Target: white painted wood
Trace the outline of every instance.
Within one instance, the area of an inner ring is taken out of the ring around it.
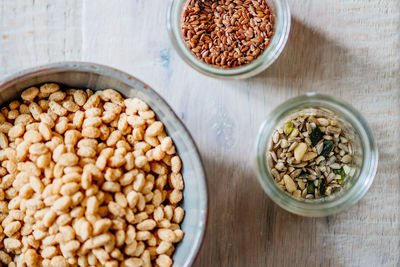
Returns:
[[[81,22],[82,18],[81,13],[83,3],[79,0],[57,1],[38,0],[28,1],[19,1],[8,0],[0,2],[0,74],[3,78],[4,75],[11,74],[22,69],[51,62],[62,61],[68,59],[79,60],[81,55]]]
[[[293,16],[291,36],[283,55],[266,71],[254,78],[242,81],[222,81],[206,77],[189,68],[173,50],[166,29],[166,14],[169,0],[88,1],[53,1],[47,0],[23,1],[5,0],[0,3],[0,80],[5,76],[21,69],[50,62],[69,60],[91,61],[117,67],[143,80],[165,97],[190,130],[199,148],[208,176],[210,203],[208,231],[196,266],[400,266],[400,147],[399,143],[400,101],[400,2],[396,0],[329,0],[323,1],[289,0]],[[366,118],[373,129],[380,151],[380,163],[376,180],[364,199],[347,211],[327,218],[314,219],[304,218],[289,214],[272,203],[262,191],[255,178],[253,145],[259,127],[268,112],[284,100],[308,91],[315,91],[340,97],[353,104]]]

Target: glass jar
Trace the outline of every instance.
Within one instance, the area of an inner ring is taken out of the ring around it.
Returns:
[[[279,106],[269,114],[266,120],[261,127],[257,138],[256,149],[256,159],[258,174],[258,179],[267,195],[277,204],[286,210],[299,215],[314,217],[321,216],[326,216],[343,210],[355,203],[363,197],[371,185],[376,174],[378,162],[378,152],[376,144],[370,128],[364,118],[352,107],[341,100],[329,96],[312,93],[290,99]],[[353,158],[352,167],[356,169],[351,176],[346,177],[346,181],[341,189],[331,195],[317,199],[305,199],[297,198],[286,192],[279,187],[275,181],[267,162],[267,151],[268,151],[273,132],[293,117],[299,112],[303,114],[312,113],[320,114],[325,116],[329,119],[337,120],[342,127],[348,138],[352,142],[353,152]]]
[[[233,79],[244,79],[255,75],[261,72],[271,65],[276,60],[283,50],[288,39],[291,21],[289,6],[286,0],[266,0],[267,3],[275,17],[275,21],[274,34],[270,43],[265,51],[255,60],[249,64],[240,67],[227,69],[216,67],[205,63],[198,59],[187,47],[182,35],[181,28],[182,15],[186,4],[188,0],[171,0],[167,24],[170,37],[173,45],[178,53],[186,63],[196,70],[206,75],[218,78]]]

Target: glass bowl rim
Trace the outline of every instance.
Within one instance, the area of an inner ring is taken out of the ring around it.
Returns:
[[[256,157],[257,177],[266,194],[278,205],[288,211],[300,215],[314,217],[325,216],[339,212],[355,203],[363,197],[371,186],[376,174],[378,162],[378,149],[371,130],[366,121],[358,111],[348,104],[339,99],[326,95],[311,93],[292,98],[282,103],[271,112],[261,126],[258,133],[255,150]],[[272,132],[278,122],[292,111],[299,108],[316,107],[322,107],[327,108],[339,114],[353,126],[360,138],[363,148],[362,167],[355,183],[338,198],[334,198],[328,201],[311,201],[307,202],[298,200],[288,194],[278,187],[267,167],[265,151]],[[338,108],[339,112],[333,109]]]
[[[185,2],[188,0],[170,0],[170,6],[167,15],[167,27],[170,39],[175,50],[184,61],[192,68],[199,72],[211,77],[226,79],[241,79],[253,76],[261,72],[267,68],[277,59],[284,49],[288,41],[291,25],[291,15],[289,5],[287,0],[271,0],[277,10],[276,13],[281,12],[282,14],[282,20],[277,17],[276,21],[276,25],[281,25],[282,34],[279,35],[279,38],[276,38],[275,32],[270,44],[268,46],[266,50],[255,60],[249,64],[236,68],[226,69],[215,67],[199,60],[187,47],[182,37],[179,26],[181,24],[175,22],[180,20],[180,16],[176,16],[177,12],[180,14],[179,10],[181,2]]]

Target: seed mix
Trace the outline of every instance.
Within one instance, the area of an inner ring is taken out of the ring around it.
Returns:
[[[300,115],[283,124],[284,126],[274,131],[269,146],[267,154],[267,161],[270,171],[278,185],[284,190],[290,193],[294,196],[309,199],[319,198],[330,195],[342,187],[347,177],[354,174],[355,168],[351,166],[353,155],[353,149],[350,140],[339,123],[324,116],[304,115]]]

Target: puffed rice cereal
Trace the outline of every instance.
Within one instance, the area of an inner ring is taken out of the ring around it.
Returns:
[[[23,91],[19,100],[15,100],[1,108],[0,121],[0,264],[11,266],[85,266],[128,267],[171,266],[175,245],[182,240],[184,234],[180,227],[185,212],[180,206],[184,181],[181,174],[182,163],[171,138],[166,134],[164,124],[157,120],[154,113],[145,102],[138,98],[124,99],[122,95],[113,89],[98,91],[75,89],[62,90],[58,84],[47,83],[37,87],[31,87]]]

